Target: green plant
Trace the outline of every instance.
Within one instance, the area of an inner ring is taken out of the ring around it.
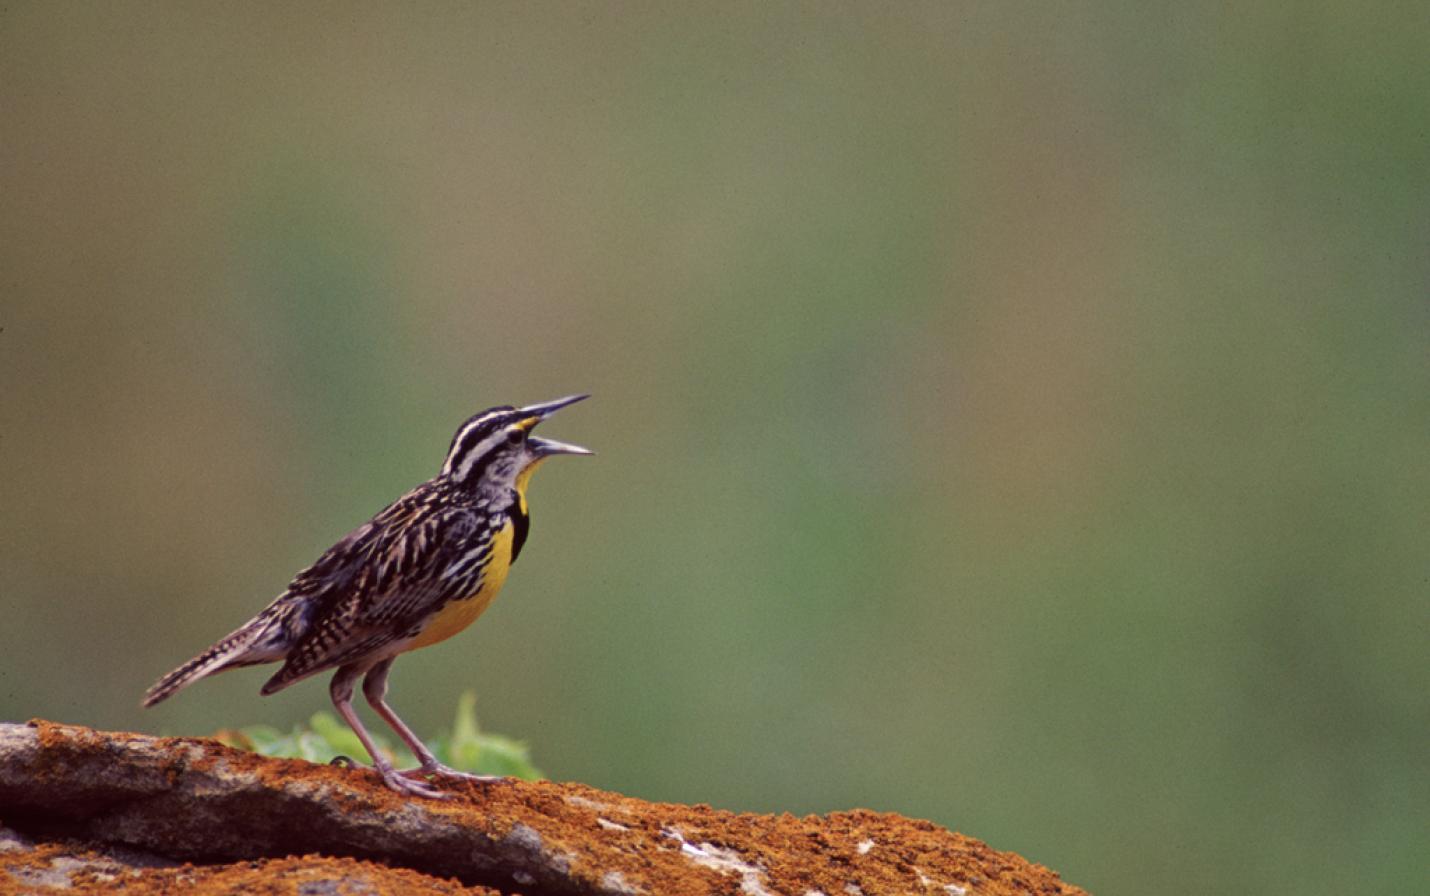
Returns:
[[[501,735],[481,732],[477,723],[475,711],[475,692],[467,691],[459,698],[452,729],[426,741],[439,760],[453,768],[473,773],[510,776],[537,781],[545,776],[531,763],[528,747],[523,743]],[[215,736],[227,745],[274,757],[297,758],[326,764],[341,756],[366,762],[367,752],[350,728],[327,712],[313,714],[306,726],[299,724],[287,733],[271,726],[259,725],[221,731]],[[396,751],[385,738],[374,735],[378,748],[397,764],[412,764],[416,761],[404,747]]]

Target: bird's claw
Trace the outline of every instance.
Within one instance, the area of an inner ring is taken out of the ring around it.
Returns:
[[[377,773],[387,787],[403,795],[416,796],[434,799],[447,799],[451,797],[426,780],[411,777],[411,772],[398,771],[390,766],[367,765],[345,756],[337,756],[329,764],[341,767],[372,770]]]
[[[432,763],[401,772],[402,775],[411,778],[421,779],[430,776],[463,780],[486,783],[502,780],[502,775],[483,775],[456,770],[440,763]]]
[[[450,795],[441,791],[432,784],[419,778],[412,778],[405,772],[400,772],[390,768],[379,770],[383,782],[391,789],[405,795],[416,796],[434,799],[449,799]]]

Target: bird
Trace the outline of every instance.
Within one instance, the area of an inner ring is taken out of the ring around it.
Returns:
[[[447,797],[431,778],[490,779],[445,767],[386,703],[389,673],[397,655],[445,640],[473,623],[493,601],[528,538],[530,522],[526,491],[534,470],[553,455],[593,455],[589,449],[533,435],[531,431],[551,414],[590,396],[581,394],[523,407],[497,406],[470,417],[456,431],[439,474],[407,492],[345,536],[294,577],[283,592],[251,620],[157,681],[146,693],[141,705],[151,707],[199,679],[230,669],[282,661],[282,665],[260,689],[265,697],[325,670],[336,669],[329,688],[333,705],[367,750],[383,783],[400,794],[438,799]],[[366,701],[414,753],[420,766],[400,772],[376,747],[351,704],[359,678]]]

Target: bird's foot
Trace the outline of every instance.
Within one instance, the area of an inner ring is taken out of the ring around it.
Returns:
[[[441,791],[434,785],[419,777],[411,777],[410,772],[401,772],[388,767],[375,769],[389,788],[405,795],[422,797],[434,799],[449,799],[450,795]]]
[[[503,776],[497,775],[483,775],[459,771],[436,761],[399,773],[410,778],[422,779],[430,776],[434,777],[449,778],[479,782],[490,782],[502,780]]]
[[[369,769],[376,772],[387,787],[401,794],[436,799],[448,799],[449,795],[441,791],[426,780],[412,777],[412,771],[404,772],[396,770],[389,765],[367,765],[346,756],[337,756],[329,763],[336,766],[348,768]]]

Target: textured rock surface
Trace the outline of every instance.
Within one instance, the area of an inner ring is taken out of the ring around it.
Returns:
[[[259,757],[203,740],[150,737],[36,722],[0,728],[0,891],[87,890],[304,893],[461,892],[523,894],[767,894],[845,896],[892,894],[1082,894],[1046,869],[923,821],[862,810],[803,818],[729,813],[705,807],[650,803],[574,784],[505,780],[486,784],[445,782],[455,798],[441,801],[405,799],[384,788],[371,772]]]

